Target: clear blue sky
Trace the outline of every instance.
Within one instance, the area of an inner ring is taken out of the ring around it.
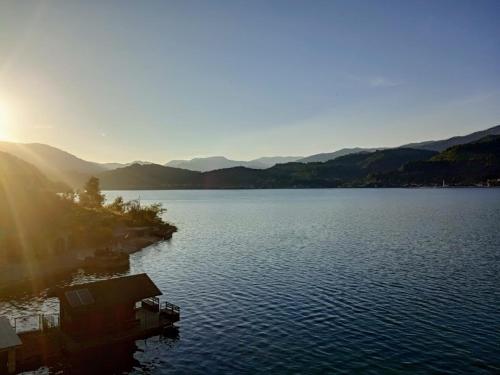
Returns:
[[[199,156],[222,155],[242,160],[267,155],[305,155],[352,146],[393,146],[413,141],[441,138],[483,129],[500,123],[500,1],[471,0],[385,1],[274,1],[188,1],[4,1],[0,2],[0,106],[4,136],[20,141],[48,143],[94,161],[128,161],[138,159],[165,162],[171,159]]]

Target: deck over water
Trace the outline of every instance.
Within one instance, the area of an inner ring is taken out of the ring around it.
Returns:
[[[172,328],[174,323],[179,320],[179,314],[178,310],[170,309],[163,309],[159,312],[143,307],[136,308],[136,324],[124,331],[100,335],[99,337],[88,339],[80,339],[71,337],[60,330],[59,327],[51,327],[49,329],[18,333],[22,341],[22,345],[18,350],[18,369],[26,370],[35,369],[44,364],[49,363],[64,355],[77,355],[96,348],[132,341],[149,337],[159,334],[165,329]]]

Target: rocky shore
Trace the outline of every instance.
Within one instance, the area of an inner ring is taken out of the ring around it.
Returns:
[[[0,259],[0,293],[4,293],[12,290],[19,290],[28,288],[30,290],[40,290],[51,286],[63,277],[83,267],[85,258],[93,255],[95,251],[99,249],[98,247],[73,248],[63,254],[44,259],[33,261],[27,260],[20,262],[5,262]],[[175,226],[171,226],[169,229],[159,232],[151,228],[140,228],[139,235],[133,235],[129,232],[121,235],[110,247],[105,245],[100,248],[108,248],[113,251],[128,254],[134,253],[156,243],[171,239],[173,234],[178,230]]]

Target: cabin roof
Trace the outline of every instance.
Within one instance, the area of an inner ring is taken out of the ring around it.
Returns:
[[[99,281],[75,285],[58,289],[52,293],[62,301],[64,300],[72,309],[87,308],[91,309],[123,303],[127,303],[139,301],[146,298],[162,295],[162,293],[149,277],[146,273],[122,277]]]
[[[14,348],[22,345],[22,343],[14,328],[10,324],[9,320],[5,317],[0,317],[0,351],[2,351],[10,348]]]

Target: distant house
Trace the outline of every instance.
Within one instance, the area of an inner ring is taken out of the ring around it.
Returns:
[[[496,187],[500,186],[500,178],[496,179],[493,179],[487,180],[487,186],[490,187]]]

